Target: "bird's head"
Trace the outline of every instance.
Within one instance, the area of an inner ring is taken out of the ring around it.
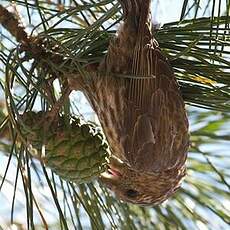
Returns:
[[[168,171],[161,173],[153,173],[149,174],[138,172],[134,170],[127,164],[121,161],[117,157],[112,157],[107,171],[101,174],[101,180],[108,188],[114,192],[117,197],[126,202],[136,204],[143,206],[151,206],[160,204],[176,192],[176,190],[180,187],[180,183],[182,179],[185,175],[185,168],[180,169],[175,171]]]

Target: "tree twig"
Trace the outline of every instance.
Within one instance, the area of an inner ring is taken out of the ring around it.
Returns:
[[[0,6],[0,22],[4,28],[12,34],[19,43],[28,43],[29,41],[29,39],[24,27],[20,25],[20,23],[16,16],[1,5]]]

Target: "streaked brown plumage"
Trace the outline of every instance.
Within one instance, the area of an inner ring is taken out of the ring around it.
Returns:
[[[128,202],[143,205],[152,205],[161,203],[174,193],[179,188],[181,180],[185,175],[185,163],[189,144],[188,123],[183,101],[172,69],[166,59],[162,54],[157,42],[152,36],[151,30],[150,5],[150,0],[119,0],[122,6],[124,14],[124,22],[121,26],[116,36],[110,43],[107,55],[98,69],[106,74],[92,73],[89,77],[82,79],[81,86],[98,116],[110,146],[113,156],[108,172],[102,174],[101,180],[122,199]]]

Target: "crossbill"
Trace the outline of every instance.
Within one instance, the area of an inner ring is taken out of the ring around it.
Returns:
[[[99,119],[109,144],[112,155],[111,161],[106,172],[101,175],[101,181],[113,191],[121,200],[140,205],[158,205],[170,197],[179,187],[186,173],[186,161],[189,144],[188,121],[182,96],[172,68],[167,59],[162,53],[158,43],[153,36],[150,9],[151,0],[119,0],[123,11],[123,22],[118,30],[116,35],[110,42],[107,53],[95,73],[91,72],[87,78],[83,77],[78,83],[91,104]]]

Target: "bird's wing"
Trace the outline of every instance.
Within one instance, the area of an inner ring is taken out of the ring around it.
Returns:
[[[97,113],[110,145],[113,153],[121,159],[126,161],[134,168],[140,171],[147,172],[155,172],[169,169],[173,167],[179,166],[185,162],[188,145],[188,123],[184,107],[184,103],[179,91],[173,71],[167,61],[162,54],[155,39],[152,38],[151,29],[151,24],[149,16],[149,8],[150,0],[119,0],[125,13],[125,20],[123,25],[118,32],[118,36],[114,40],[110,42],[109,50],[99,69],[107,73],[102,77],[94,77],[88,82],[91,86],[86,92],[94,109]],[[131,78],[112,77],[110,73],[115,73],[130,75]]]
[[[155,172],[169,169],[184,164],[186,158],[187,150],[189,144],[188,129],[188,123],[183,101],[174,75],[172,69],[166,59],[162,55],[158,47],[154,46],[150,46],[138,52],[139,63],[138,68],[135,69],[134,74],[138,75],[142,74],[144,79],[134,79],[127,81],[125,116],[123,122],[123,133],[122,146],[124,146],[124,151],[125,157],[131,166],[140,171],[147,172]]]

